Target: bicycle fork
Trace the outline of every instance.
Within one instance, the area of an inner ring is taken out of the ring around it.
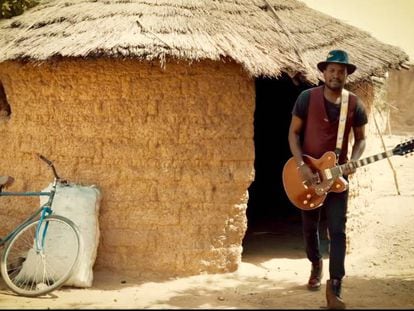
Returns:
[[[45,245],[45,240],[48,228],[49,223],[45,218],[52,214],[51,204],[52,204],[55,195],[57,182],[55,178],[53,183],[52,188],[50,192],[49,198],[46,204],[44,204],[36,229],[35,238],[35,250],[38,255],[41,251],[44,256],[43,250]]]
[[[41,215],[38,223],[36,228],[35,239],[35,249],[37,254],[38,254],[43,250],[48,227],[49,223],[48,221],[45,221],[45,217],[49,216],[52,212],[52,210],[49,206],[45,206],[41,213]]]
[[[42,281],[38,284],[36,286],[43,284],[49,286],[48,274],[46,265],[46,256],[44,251],[45,243],[45,239],[47,234],[49,223],[47,219],[45,220],[46,217],[52,214],[52,210],[49,205],[45,205],[42,211],[36,228],[35,237],[35,251],[37,256],[40,256],[41,264],[41,279]]]

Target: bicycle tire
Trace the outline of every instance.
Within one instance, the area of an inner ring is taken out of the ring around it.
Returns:
[[[49,215],[43,221],[42,228],[48,223],[47,232],[42,251],[38,252],[35,249],[35,234],[39,219],[33,220],[16,232],[9,242],[5,246],[1,261],[1,271],[5,284],[14,292],[22,296],[33,297],[44,295],[53,291],[61,287],[70,278],[79,258],[81,249],[81,237],[78,227],[70,220],[65,217],[58,215]]]

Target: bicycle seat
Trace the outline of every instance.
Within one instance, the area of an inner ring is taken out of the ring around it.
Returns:
[[[0,176],[0,187],[5,187],[5,188],[13,184],[14,180],[14,178],[10,176]]]

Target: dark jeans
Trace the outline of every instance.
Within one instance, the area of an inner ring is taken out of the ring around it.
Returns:
[[[320,246],[319,225],[321,217],[321,211],[325,211],[329,237],[329,268],[330,278],[342,279],[345,274],[346,234],[346,230],[348,190],[341,193],[336,193],[332,192],[328,193],[323,206],[313,210],[301,210],[302,218],[302,226],[307,257],[312,262],[318,262],[322,257],[320,250]]]

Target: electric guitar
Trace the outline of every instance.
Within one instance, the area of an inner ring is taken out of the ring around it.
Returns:
[[[331,151],[324,153],[322,157],[318,159],[305,155],[303,157],[304,162],[309,166],[314,174],[312,185],[308,186],[304,184],[295,160],[292,156],[285,164],[282,171],[283,185],[286,193],[291,203],[300,209],[305,210],[310,210],[315,209],[321,206],[329,192],[342,192],[346,190],[348,186],[348,182],[343,178],[342,173],[345,168],[358,168],[395,155],[405,155],[414,151],[414,138],[398,145],[392,149],[360,160],[353,162],[349,162],[341,165],[337,165],[336,154]]]

